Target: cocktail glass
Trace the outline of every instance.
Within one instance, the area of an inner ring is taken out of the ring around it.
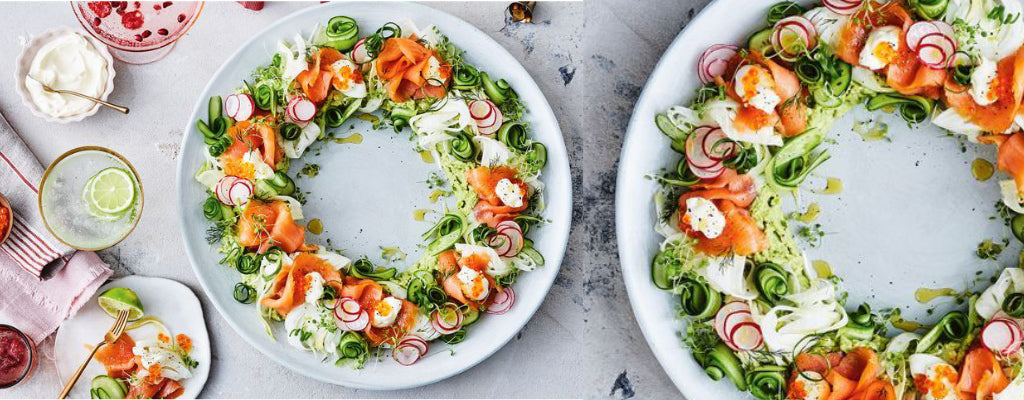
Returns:
[[[0,389],[12,387],[30,377],[37,363],[36,347],[32,339],[16,328],[10,325],[0,324]]]
[[[145,64],[160,60],[170,52],[174,45],[192,26],[202,11],[203,2],[165,1],[161,2],[119,1],[70,2],[74,13],[87,32],[108,46],[113,57],[130,64]]]
[[[39,188],[39,208],[44,224],[53,236],[70,247],[81,250],[94,251],[101,250],[114,246],[125,238],[133,231],[139,220],[143,209],[143,191],[137,171],[123,156],[109,149],[95,146],[86,146],[70,150],[56,159],[46,170]],[[90,207],[82,195],[84,189],[91,177],[110,166],[125,170],[134,182],[136,192],[133,206],[119,218],[113,220],[100,218],[90,213]]]

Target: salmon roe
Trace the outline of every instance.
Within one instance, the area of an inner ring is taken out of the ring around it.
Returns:
[[[185,352],[189,352],[192,348],[192,342],[191,338],[184,334],[178,334],[176,337],[176,342],[179,347]]]
[[[6,208],[0,208],[0,237],[2,237],[6,234],[10,227],[10,210]]]

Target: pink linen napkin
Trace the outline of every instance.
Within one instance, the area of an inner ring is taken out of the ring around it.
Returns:
[[[38,212],[38,185],[42,178],[44,170],[31,152],[4,117],[0,113],[0,191],[8,199],[13,210],[13,224],[9,238],[0,247],[0,252],[8,257],[8,263],[12,262],[38,278],[42,275],[44,268],[50,271],[58,270],[75,251],[52,237],[46,229]]]
[[[0,322],[16,326],[38,342],[53,332],[64,319],[74,315],[112,273],[108,266],[93,252],[77,252],[52,237],[42,224],[37,207],[37,190],[44,170],[29,149],[0,113],[0,189],[11,204],[14,216],[11,235],[0,247]],[[44,269],[49,279],[41,279]]]
[[[4,287],[0,294],[0,322],[15,326],[38,343],[54,332],[64,320],[73,316],[92,296],[101,285],[111,276],[112,272],[107,265],[93,252],[80,251],[71,256],[67,264],[49,279],[41,280],[18,268],[11,268],[13,261],[5,254],[0,254],[0,287]]]

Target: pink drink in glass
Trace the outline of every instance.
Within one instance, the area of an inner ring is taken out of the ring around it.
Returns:
[[[86,31],[109,47],[112,56],[127,63],[134,64],[143,64],[157,61],[169,53],[174,43],[189,30],[199,15],[203,7],[203,2],[164,1],[160,2],[120,1],[71,2],[74,13]]]

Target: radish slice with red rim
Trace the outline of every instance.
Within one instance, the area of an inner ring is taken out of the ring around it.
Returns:
[[[1013,352],[1015,349],[1020,347],[1019,326],[1014,329],[1016,324],[1012,321],[1000,318],[996,318],[985,325],[981,333],[981,340],[984,345],[995,352],[1002,354],[1007,351]]]
[[[939,27],[930,21],[920,21],[913,24],[906,30],[905,41],[909,49],[915,52],[922,38],[927,35],[940,32]]]
[[[215,187],[215,195],[220,202],[231,207],[235,205],[232,199],[230,191],[235,183],[243,179],[235,176],[228,175],[220,179]]]
[[[419,349],[413,345],[408,344],[404,345],[399,345],[392,349],[392,356],[398,363],[404,366],[408,366],[414,364],[420,358],[422,354]]]
[[[718,44],[710,47],[701,55],[698,61],[698,75],[702,82],[706,84],[715,81],[715,77],[723,76],[727,71],[729,63],[738,52],[738,47],[731,45]]]
[[[358,317],[355,321],[351,322],[343,322],[345,328],[350,331],[361,331],[365,329],[369,325],[370,319],[369,315],[365,309],[359,313]]]
[[[785,59],[797,57],[807,51],[814,49],[817,43],[817,32],[813,23],[809,20],[801,16],[791,16],[778,21],[774,26],[771,38],[772,47]]]
[[[240,102],[238,94],[233,94],[228,96],[224,100],[224,107],[223,105],[224,114],[232,118],[237,120],[236,116],[240,108]]]
[[[350,57],[353,62],[357,64],[363,64],[370,61],[365,45],[365,38],[364,38],[357,41],[353,47],[350,53]]]
[[[730,330],[730,342],[737,351],[751,351],[760,348],[763,341],[763,336],[758,325],[752,321],[739,323]]]
[[[736,144],[727,138],[723,130],[719,128],[714,128],[706,134],[702,142],[702,149],[708,158],[715,161],[722,161],[732,156],[735,150]]]
[[[502,289],[503,291],[495,293],[493,303],[487,308],[486,312],[489,314],[499,315],[508,312],[515,303],[515,295],[514,290],[510,287]]]
[[[690,165],[702,169],[714,168],[719,162],[710,158],[703,148],[703,144],[705,137],[715,128],[708,126],[700,126],[694,129],[693,133],[688,136],[685,142],[685,155]]]
[[[255,102],[249,94],[242,93],[233,95],[238,103],[238,108],[234,116],[231,117],[237,121],[245,121],[251,118],[255,111]]]
[[[428,351],[429,347],[428,343],[423,339],[417,336],[413,335],[408,335],[401,339],[398,345],[401,346],[405,345],[414,347],[418,350],[421,356],[426,355]]]
[[[503,116],[500,110],[494,103],[489,100],[473,100],[468,104],[471,118],[474,120],[481,134],[488,135],[496,133],[500,128],[504,120]]]
[[[750,313],[750,308],[746,303],[739,301],[733,301],[722,306],[716,314],[714,323],[716,332],[723,341],[728,342],[729,338],[728,331],[725,330],[726,320],[728,316],[737,312],[743,312]]]
[[[823,4],[826,8],[839,15],[853,15],[862,4],[864,0],[823,0]]]
[[[508,257],[506,256],[513,248],[512,239],[506,235],[500,232],[489,235],[486,243],[489,247],[493,248],[498,255],[502,257]]]
[[[242,205],[248,202],[254,193],[254,185],[248,180],[239,178],[233,183],[231,185],[228,191],[228,198],[231,202],[231,205]]]
[[[432,313],[432,319],[431,323],[432,327],[440,333],[446,335],[455,333],[461,328],[464,317],[462,311],[453,305],[447,305],[444,307],[440,308]]]
[[[496,227],[498,233],[508,238],[510,243],[510,247],[502,257],[510,258],[518,255],[523,250],[525,243],[523,232],[519,224],[510,220],[499,223]]]
[[[290,115],[295,121],[306,122],[312,120],[316,112],[316,105],[310,100],[300,97],[298,101],[294,101],[289,103],[288,111]]]
[[[690,168],[694,175],[701,179],[707,180],[710,179],[714,179],[722,175],[726,168],[722,162],[719,162],[710,168],[700,168],[690,164]]]

